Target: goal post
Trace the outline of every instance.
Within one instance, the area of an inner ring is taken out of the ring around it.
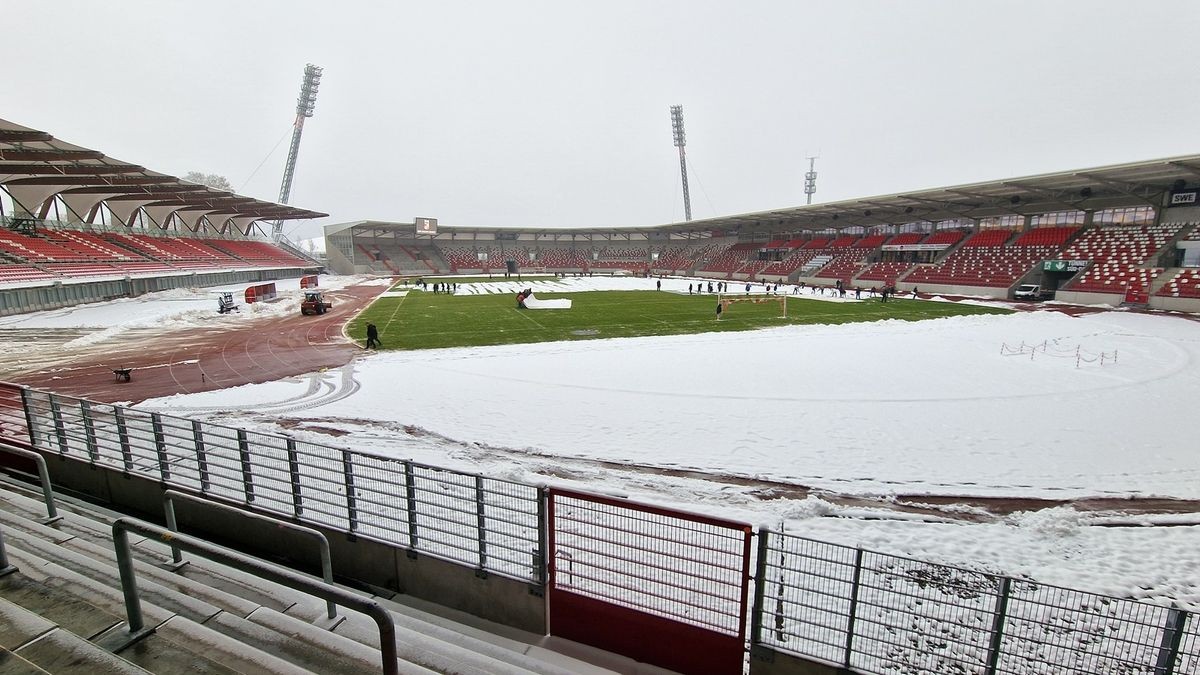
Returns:
[[[781,309],[782,318],[787,319],[787,301],[788,295],[778,295],[742,296],[730,296],[718,295],[718,304],[719,310],[717,314],[717,319],[720,320],[726,310],[733,304],[742,303],[760,304],[767,303],[778,303]]]

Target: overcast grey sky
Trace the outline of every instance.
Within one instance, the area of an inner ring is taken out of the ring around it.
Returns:
[[[820,153],[817,202],[1198,152],[1200,1],[798,1],[394,2],[96,1],[4,0],[5,73],[0,117],[159,171],[181,176],[189,170],[222,174],[243,194],[273,201],[277,198],[303,69],[308,61],[326,68],[313,118],[307,121],[290,202],[332,217],[287,229],[296,239],[316,235],[321,224],[366,218],[405,221],[428,215],[450,225],[551,227],[642,226],[683,220],[678,158],[671,140],[668,106],[683,104],[694,219],[803,204],[804,155]]]

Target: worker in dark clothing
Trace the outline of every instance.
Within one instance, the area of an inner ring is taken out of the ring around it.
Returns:
[[[370,349],[374,349],[382,345],[379,339],[378,330],[376,326],[372,323],[368,323],[366,329],[367,340],[366,344],[366,348]]]

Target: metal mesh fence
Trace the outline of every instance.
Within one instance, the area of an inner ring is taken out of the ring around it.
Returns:
[[[23,431],[28,412],[28,436],[36,448],[153,479],[169,485],[371,538],[517,579],[541,581],[539,497],[538,488],[475,475],[355,452],[263,433],[24,389],[24,407],[16,427]],[[0,387],[0,393],[7,391],[19,401],[23,390]],[[4,404],[0,400],[0,425],[5,424]]]
[[[1183,630],[1178,651],[1179,655],[1175,670],[1178,674],[1189,674],[1200,673],[1200,621],[1195,614],[1192,614]]]
[[[1004,638],[1001,644],[997,672],[1017,674],[1036,672],[1155,673],[1169,610],[1162,607],[1062,588],[1025,583],[1014,584],[1004,625]]]
[[[624,504],[599,497],[552,490],[553,587],[730,635],[744,636],[745,600],[749,538],[749,526],[660,510],[637,504]]]
[[[28,428],[24,412],[25,407],[21,388],[0,385],[0,437],[7,438],[28,438]]]
[[[1019,580],[972,570],[872,552],[760,530],[758,609],[754,618],[753,642],[782,651],[835,663],[862,673],[1054,675],[1062,673],[1134,675],[1195,672],[1200,641],[1188,613],[1155,605]]]
[[[1062,673],[1147,674],[1200,673],[1200,626],[1193,614],[1159,606],[764,531],[760,533],[753,643],[869,673],[1047,675]],[[152,479],[176,487],[352,533],[517,579],[542,582],[543,559],[539,489],[532,486],[261,433],[0,384],[0,432],[10,437],[26,436],[37,449]],[[554,491],[554,587],[731,635],[740,635],[745,616],[744,547],[749,545],[749,527],[591,495]]]

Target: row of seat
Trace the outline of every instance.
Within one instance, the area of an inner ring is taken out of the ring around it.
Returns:
[[[1058,248],[1050,246],[1019,246],[970,244],[978,234],[937,264],[919,267],[906,277],[904,281],[916,284],[926,283],[1001,288],[1010,286],[1030,271],[1038,261],[1055,256]],[[987,242],[1002,241],[1013,233],[1006,231],[994,231],[999,233],[982,240]]]
[[[1156,292],[1156,296],[1200,299],[1200,269],[1191,268],[1181,270],[1169,280]]]
[[[1147,289],[1163,269],[1143,267],[1166,243],[1180,231],[1182,224],[1169,224],[1130,226],[1112,226],[1093,229],[1086,232],[1063,251],[1061,258],[1088,260],[1092,262],[1091,266],[1074,279],[1067,290],[1084,292],[1123,293],[1131,286],[1136,290]]]
[[[205,239],[178,237],[156,237],[139,233],[95,232],[44,229],[32,235],[10,230],[0,230],[0,283],[14,283],[47,279],[136,275],[170,271],[264,267],[304,267],[310,263],[270,243],[254,241]]]
[[[1150,284],[1159,269],[1143,267],[1181,227],[1180,223],[1153,226],[1115,226],[1083,230],[1074,225],[1035,228],[1024,232],[1012,229],[990,229],[970,234],[961,230],[940,230],[931,234],[912,232],[889,235],[847,236],[737,243],[722,241],[701,245],[664,247],[649,269],[662,273],[682,273],[697,268],[706,274],[788,276],[799,270],[820,278],[869,281],[893,281],[901,279],[915,283],[991,287],[1010,287],[1044,259],[1083,259],[1093,262],[1068,290],[1115,292],[1114,287],[1132,282]],[[638,247],[607,247],[601,260],[596,260],[590,249],[538,248],[535,265],[547,268],[610,268],[645,269],[649,250]],[[950,247],[961,243],[957,250],[936,265],[918,265],[909,262],[865,263],[866,257],[880,246],[917,244]],[[440,251],[453,267],[479,267],[475,248],[445,248]],[[499,247],[488,249],[490,267],[498,267],[508,258],[520,259],[526,249],[514,246],[501,253]],[[791,250],[782,261],[772,262],[758,259],[761,249]],[[1200,228],[1188,236],[1200,238]]]

